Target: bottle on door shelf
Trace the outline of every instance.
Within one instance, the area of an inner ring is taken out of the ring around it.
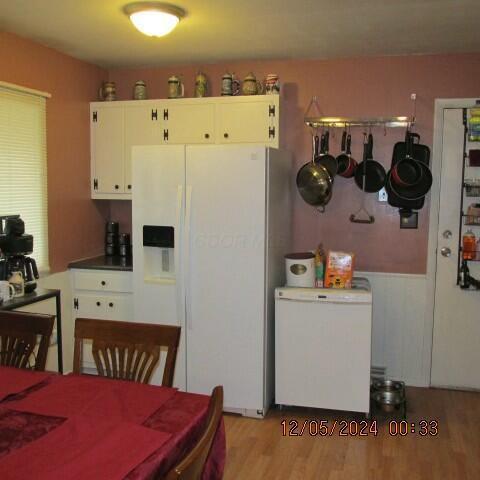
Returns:
[[[326,257],[325,252],[323,248],[323,244],[320,243],[317,248],[315,254],[315,288],[323,288],[324,286],[325,265]]]
[[[468,266],[466,260],[462,260],[462,262],[459,274],[459,285],[461,289],[468,289],[470,286],[470,275]]]
[[[465,260],[476,260],[476,248],[477,244],[475,234],[469,229],[463,236],[462,242],[463,258]]]

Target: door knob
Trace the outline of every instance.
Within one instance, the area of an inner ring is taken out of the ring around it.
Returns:
[[[445,257],[450,257],[451,253],[451,249],[447,247],[443,247],[442,249],[441,247],[441,254]]]
[[[445,230],[443,233],[443,237],[446,239],[447,239],[451,238],[452,234],[453,233],[449,230]]]

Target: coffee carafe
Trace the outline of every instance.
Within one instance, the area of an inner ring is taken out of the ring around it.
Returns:
[[[25,293],[31,293],[36,289],[37,285],[36,281],[39,277],[37,266],[35,260],[29,256],[33,251],[33,236],[25,233],[25,226],[23,221],[18,214],[8,216],[0,216],[0,280],[8,280],[15,273],[19,271],[24,280],[24,289]]]

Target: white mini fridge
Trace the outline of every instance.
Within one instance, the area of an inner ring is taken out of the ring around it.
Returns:
[[[281,288],[275,290],[275,377],[276,383],[275,398],[276,404],[362,412],[369,415],[370,390],[372,315],[372,293],[368,280],[355,278],[352,289]]]

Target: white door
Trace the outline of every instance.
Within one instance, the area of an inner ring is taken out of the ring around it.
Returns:
[[[224,406],[228,409],[263,409],[263,369],[265,272],[265,219],[266,151],[264,147],[243,147],[187,146],[186,175],[187,190],[185,232],[186,249],[185,260],[187,332],[187,391],[209,394],[215,385],[223,385],[225,394]]]
[[[164,128],[169,130],[167,144],[197,144],[214,143],[215,139],[215,103],[203,104],[172,105],[170,102],[168,108],[168,119],[164,121]]]
[[[159,108],[155,105],[132,106],[125,107],[125,192],[130,193],[132,189],[132,146],[137,145],[158,145],[163,143],[163,137],[161,133],[159,114]]]
[[[93,176],[97,183],[93,187],[92,193],[124,193],[124,120],[124,111],[123,107],[110,107],[100,108],[96,107],[92,112],[91,129],[91,160],[93,163]]]
[[[457,284],[457,270],[459,238],[460,206],[462,191],[462,168],[464,133],[462,109],[444,109],[443,147],[442,158],[439,219],[437,245],[437,262],[435,296],[434,321],[431,384],[437,386],[480,389],[480,314],[480,291],[462,291]],[[469,262],[470,274],[480,280],[480,262]],[[466,176],[480,176],[480,168],[467,168]],[[464,197],[464,212],[470,203],[478,202],[479,198]],[[480,227],[468,227],[474,229],[478,239]],[[467,148],[479,148],[472,144],[467,144]],[[450,249],[450,256],[443,256],[449,252],[444,249]],[[467,228],[462,226],[462,236]]]
[[[185,341],[184,322],[185,306],[183,286],[181,249],[185,191],[184,187],[185,177],[185,146],[133,146],[133,183],[142,187],[134,189],[132,196],[134,304],[135,321],[181,326],[182,332],[177,356],[174,379],[174,386],[185,390]],[[143,226],[174,227],[174,250],[168,271],[164,271],[163,248],[143,245]],[[161,380],[162,368],[158,367],[153,376],[153,383],[158,384]]]
[[[269,116],[269,104],[263,101],[256,102],[247,102],[221,103],[217,105],[217,116],[218,120],[217,129],[217,143],[259,143],[268,144],[275,141],[278,135],[278,128],[274,129],[273,117]]]

